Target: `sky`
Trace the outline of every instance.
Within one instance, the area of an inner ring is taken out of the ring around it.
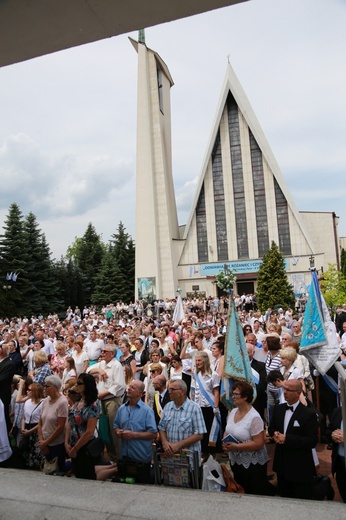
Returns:
[[[174,81],[171,93],[173,173],[180,226],[187,222],[207,147],[227,66],[228,58],[244,89],[270,145],[299,211],[334,211],[339,217],[339,236],[346,236],[346,89],[346,0],[253,0],[244,3],[146,29],[146,45],[158,53],[168,66]],[[13,201],[19,205],[24,215],[34,212],[50,246],[53,258],[60,258],[76,238],[83,235],[90,221],[106,243],[122,221],[130,235],[135,239],[135,191],[137,80],[137,55],[127,37],[138,39],[138,32],[133,32],[112,38],[0,68],[0,228]]]

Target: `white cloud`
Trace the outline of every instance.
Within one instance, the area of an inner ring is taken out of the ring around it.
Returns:
[[[58,217],[82,215],[93,209],[97,208],[121,192],[126,184],[130,182],[134,176],[135,168],[133,163],[127,163],[123,160],[116,160],[111,156],[85,156],[71,155],[49,154],[39,148],[38,144],[24,135],[18,135],[7,138],[0,150],[0,174],[3,186],[0,195],[0,209],[7,209],[10,197],[19,204],[24,213],[31,211],[39,215],[40,219],[52,219]]]
[[[171,91],[172,121],[173,170],[180,224],[186,223],[195,193],[196,180],[200,173],[227,64],[227,55],[250,101],[278,162],[299,210],[336,211],[341,217],[339,226],[340,234],[346,235],[346,213],[343,193],[346,153],[346,105],[344,97],[346,41],[344,26],[346,3],[335,0],[255,0],[145,30],[147,45],[158,52],[169,68],[175,83]],[[2,184],[0,195],[0,217],[4,216],[10,203],[16,200],[25,214],[31,211],[35,213],[56,256],[60,256],[75,237],[81,236],[90,220],[107,241],[121,219],[130,233],[135,236],[135,182],[137,55],[124,35],[0,69],[1,97],[0,142],[0,173]]]

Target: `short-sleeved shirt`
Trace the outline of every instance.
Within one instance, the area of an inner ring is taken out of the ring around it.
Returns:
[[[235,408],[228,414],[225,435],[230,434],[241,442],[247,442],[251,440],[253,436],[257,435],[264,430],[263,420],[255,409],[251,407],[248,413],[239,421],[235,423],[235,415],[238,408]],[[268,460],[268,455],[265,445],[257,451],[250,451],[242,450],[229,452],[229,456],[231,465],[238,464],[248,468],[252,464],[257,464],[264,465]]]
[[[42,432],[43,440],[47,439],[56,429],[58,425],[58,418],[68,418],[68,402],[65,396],[61,395],[53,404],[50,399],[45,399],[42,405],[41,422],[42,420]],[[64,443],[65,437],[65,431],[63,430],[50,444],[50,446],[53,446]]]
[[[210,407],[210,406],[214,407],[214,397],[213,395],[214,389],[220,387],[220,378],[216,372],[212,372],[211,374],[205,373],[203,376],[200,372],[198,375],[200,379],[203,379],[207,392],[210,396],[212,400],[213,404],[211,405],[204,395],[200,388],[196,378],[195,374],[193,375],[195,382],[195,392],[194,401],[201,407]]]
[[[195,434],[203,434],[207,432],[201,409],[196,403],[187,398],[181,406],[177,408],[173,401],[167,403],[163,410],[161,419],[158,426],[159,430],[165,431],[167,439],[170,443],[177,443]],[[201,452],[201,445],[199,441],[188,448],[193,451]]]
[[[46,377],[47,377],[53,374],[52,373],[50,367],[48,363],[45,363],[45,364],[37,369],[34,375],[33,383],[38,383],[42,385],[44,384]]]
[[[145,432],[156,433],[157,429],[153,410],[140,399],[132,408],[129,402],[121,406],[118,411],[114,421],[114,428],[119,428],[123,430],[130,430],[136,432]],[[134,461],[146,463],[150,462],[152,458],[152,440],[142,439],[121,439],[121,453],[123,458],[126,457]]]
[[[77,443],[79,438],[84,434],[87,428],[88,419],[93,418],[99,418],[100,412],[100,403],[98,399],[95,402],[78,410],[78,403],[70,409],[68,416],[70,425],[70,439],[69,441],[72,447]]]

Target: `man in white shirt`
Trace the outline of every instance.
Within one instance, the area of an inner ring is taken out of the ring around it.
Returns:
[[[124,373],[122,365],[115,358],[117,350],[116,346],[105,344],[102,350],[102,360],[87,369],[87,373],[94,375],[98,375],[97,387],[100,399],[102,403],[103,413],[107,414],[109,422],[111,437],[111,444],[107,445],[107,449],[110,460],[115,461],[120,454],[120,440],[117,436],[113,427],[115,417],[119,408],[122,403],[122,399],[126,389]]]
[[[93,364],[97,363],[99,357],[100,357],[102,350],[104,346],[104,342],[100,339],[97,338],[97,334],[93,329],[90,333],[90,338],[84,341],[84,351],[87,353],[89,361],[89,366],[93,365]]]
[[[204,326],[203,329],[202,328],[204,338],[203,339],[203,345],[204,349],[211,351],[212,344],[213,344],[215,340],[211,333],[210,327],[208,326]]]

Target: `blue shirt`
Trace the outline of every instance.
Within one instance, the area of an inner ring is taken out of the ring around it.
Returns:
[[[125,430],[130,430],[136,432],[145,432],[156,433],[157,429],[153,410],[140,399],[137,404],[131,407],[129,402],[120,406],[113,424],[114,428],[119,428]],[[127,457],[134,461],[147,463],[151,461],[152,457],[152,440],[140,439],[127,439],[121,438],[121,454],[123,458]]]

